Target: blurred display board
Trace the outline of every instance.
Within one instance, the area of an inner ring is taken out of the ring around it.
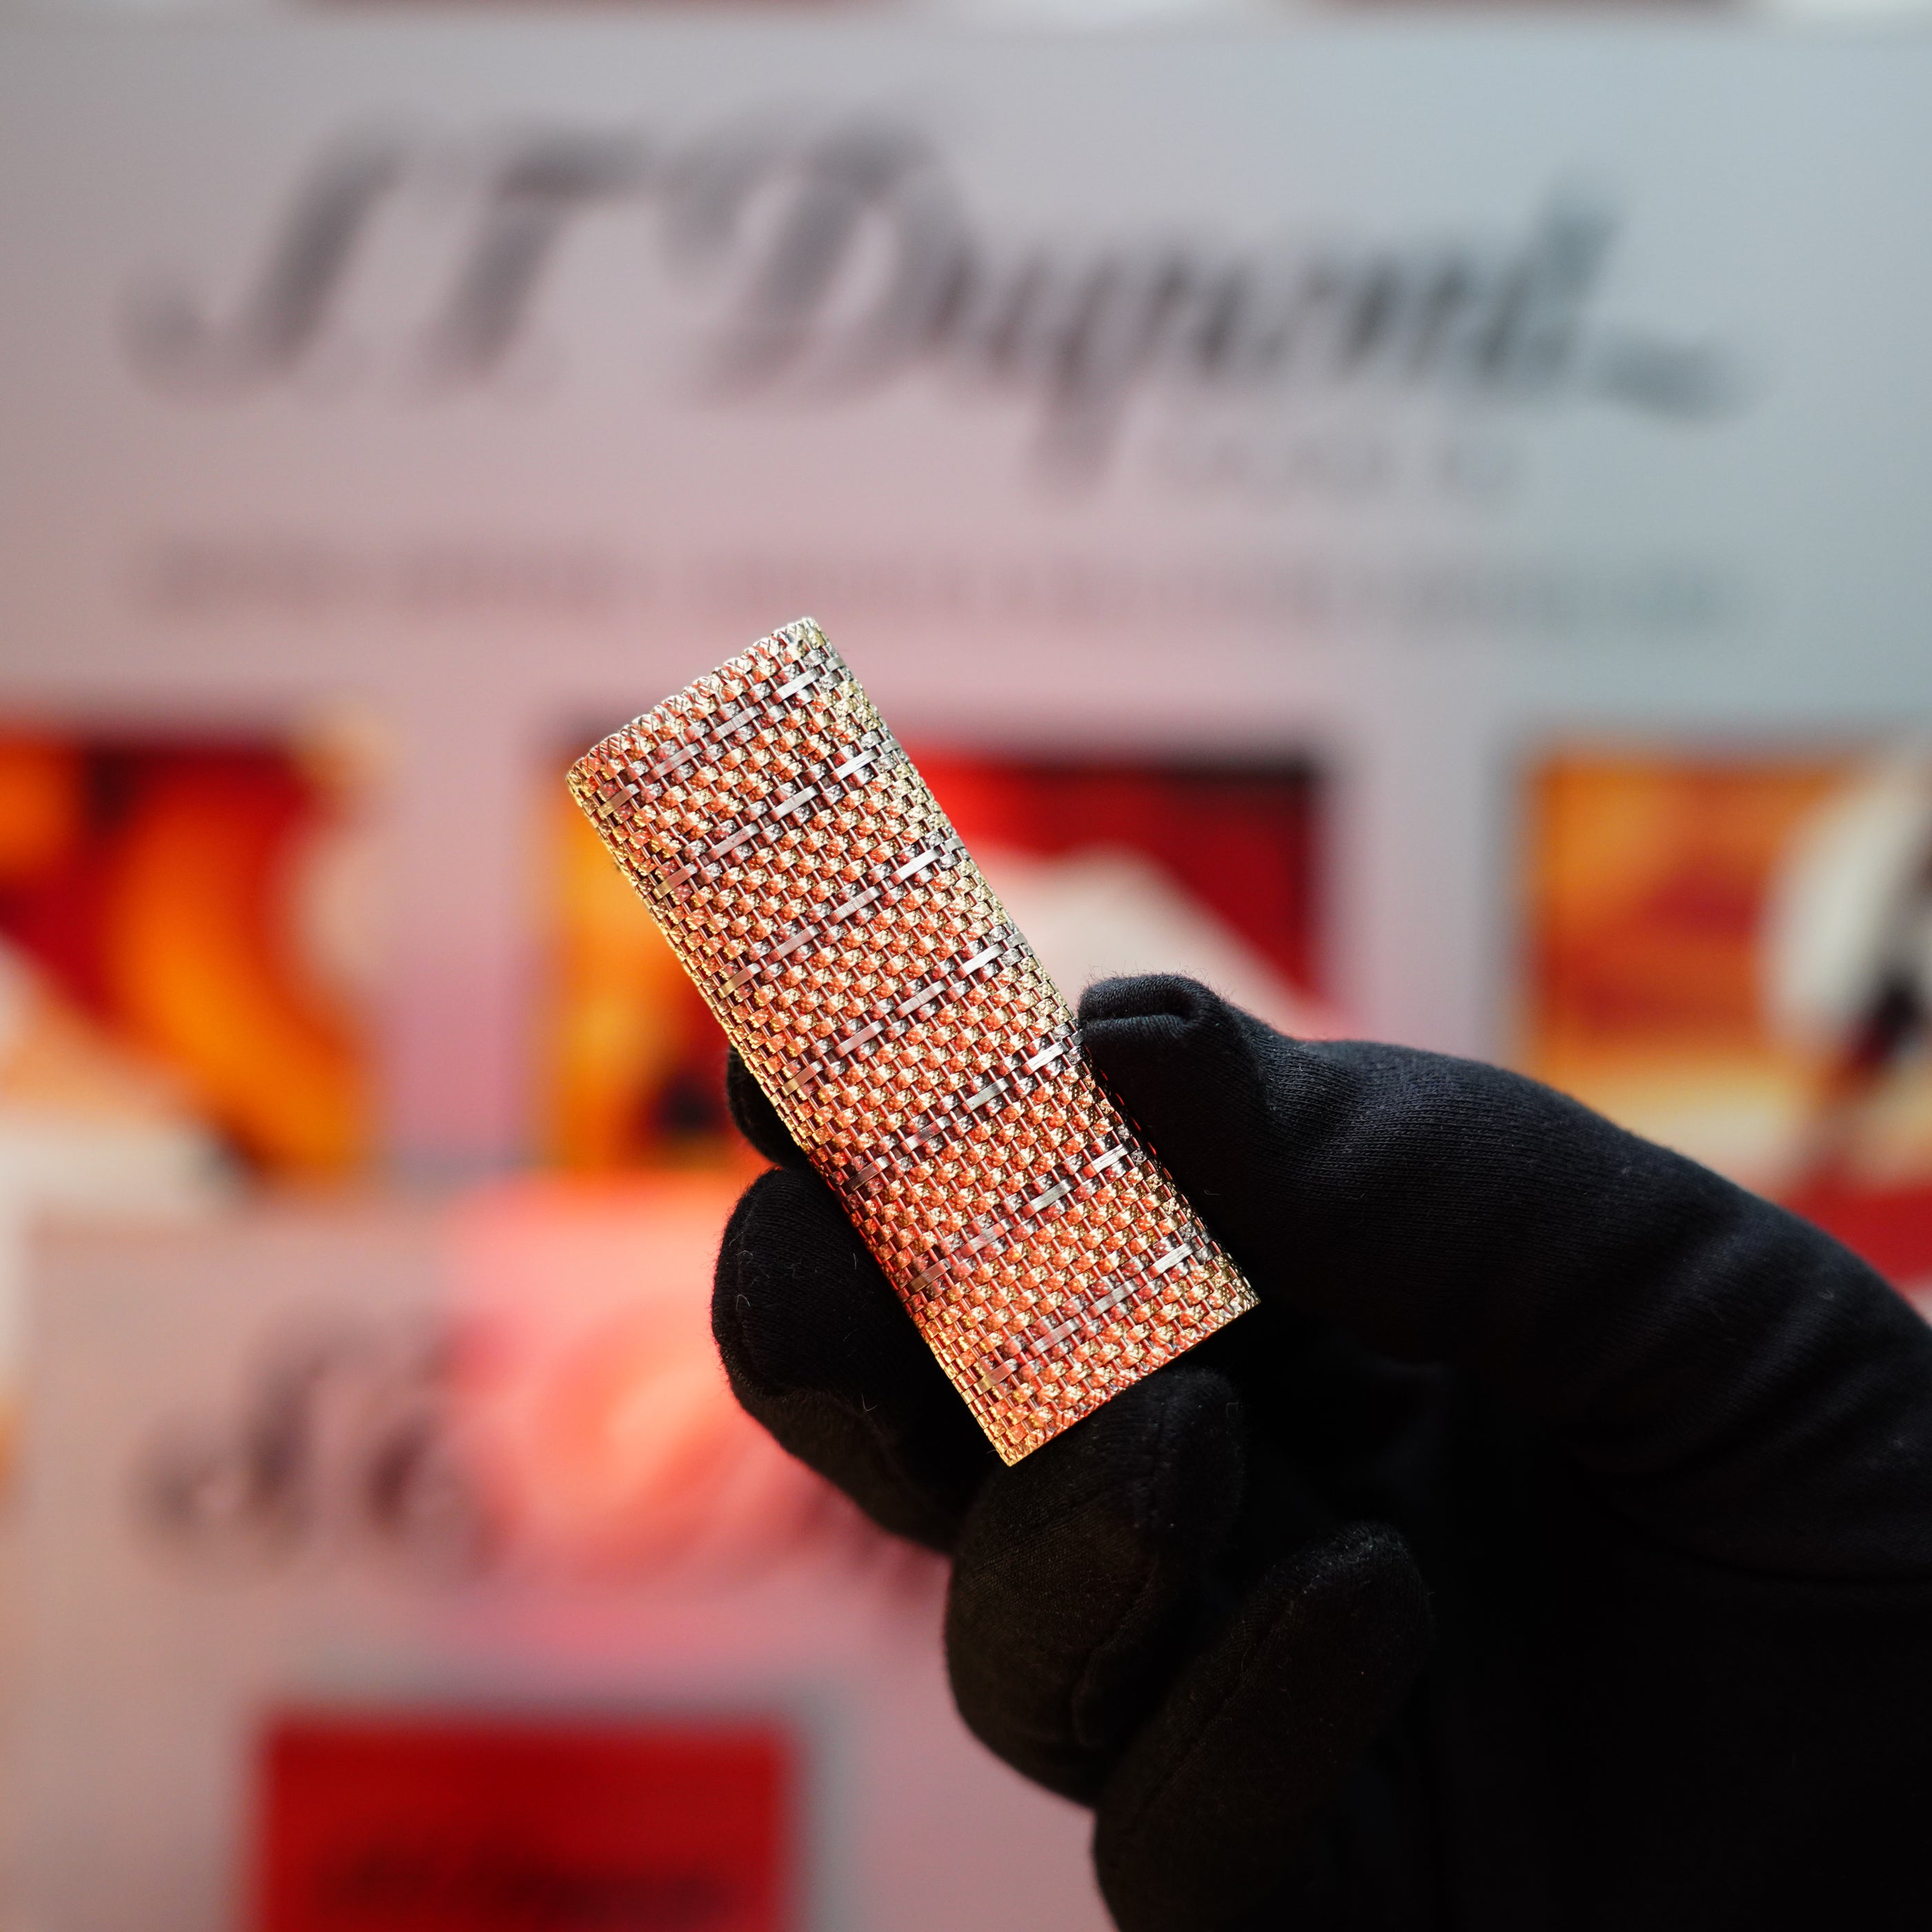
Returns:
[[[1772,31],[1749,21],[1397,20],[1037,39],[854,20],[497,16],[432,15],[1,27],[0,701],[19,716],[167,715],[204,730],[350,694],[392,721],[398,750],[394,948],[378,1021],[384,1138],[418,1163],[500,1161],[536,1144],[554,1094],[538,988],[552,943],[554,766],[569,734],[627,718],[773,624],[808,610],[825,623],[902,736],[1016,758],[1321,764],[1324,993],[1370,1033],[1490,1053],[1508,1042],[1515,772],[1526,745],[1564,731],[1803,730],[1856,742],[1924,713],[1932,413],[1919,338],[1932,296],[1932,38]]]
[[[1918,747],[1702,749],[1628,746],[1560,751],[1540,764],[1531,778],[1526,915],[1533,964],[1525,1012],[1526,1067],[1630,1126],[1789,1202],[1841,1235],[1922,1301],[1932,1301],[1932,760]]]
[[[1018,758],[915,745],[914,758],[1000,896],[1058,982],[1072,992],[1111,974],[1156,970],[1192,973],[1291,1031],[1334,1031],[1334,1018],[1321,1000],[1319,779],[1307,764],[1178,763],[1144,758]],[[724,1037],[655,925],[574,803],[556,801],[556,944],[551,1025],[552,1152],[568,1167],[602,1172],[640,1163],[732,1162],[746,1157],[723,1114]]]
[[[26,1923],[101,1932],[399,1932],[448,1927],[650,1924],[799,1932],[1100,1932],[1106,1921],[1086,1869],[1087,1814],[1030,1787],[971,1741],[952,1710],[939,1654],[940,1566],[876,1533],[742,1416],[729,1396],[707,1330],[710,1263],[730,1183],[696,1175],[610,1187],[531,1182],[422,1208],[260,1208],[192,1228],[50,1237],[34,1275],[32,1384],[17,1504],[7,1906]]]

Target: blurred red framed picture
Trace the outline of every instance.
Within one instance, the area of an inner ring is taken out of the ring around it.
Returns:
[[[363,1162],[371,1138],[370,1084],[362,1016],[370,968],[369,768],[364,749],[346,734],[207,738],[0,729],[0,1108],[25,1112],[94,1147],[92,1170],[188,1188],[197,1159],[235,1172],[284,1176],[338,1174]]]
[[[1918,1299],[1932,1294],[1932,763],[1918,751],[1692,752],[1641,748],[1562,749],[1541,762],[1529,781],[1526,906],[1528,959],[1522,1058],[1527,1070],[1619,1120],[1796,1208],[1833,1230]]]
[[[784,1932],[794,1924],[792,1751],[783,1732],[768,1726],[581,1723],[296,1715],[274,1724],[261,1750],[255,1932],[531,1932],[531,1928],[653,1928],[665,1932]]]
[[[1302,758],[1257,762],[1006,755],[920,744],[910,747],[918,765],[1019,926],[1070,998],[1102,976],[1162,970],[1192,974],[1292,1031],[1330,1033],[1322,931],[1322,784],[1318,768]],[[740,1160],[722,1111],[722,1036],[644,909],[561,786],[555,813],[556,942],[547,1046],[548,1144],[564,1166],[596,1172],[634,1166]]]

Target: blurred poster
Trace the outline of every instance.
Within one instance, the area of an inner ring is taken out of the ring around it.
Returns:
[[[1024,1782],[971,1739],[951,1706],[939,1639],[944,1564],[873,1527],[737,1408],[707,1330],[711,1262],[734,1185],[717,1174],[525,1178],[437,1202],[346,1190],[282,1194],[171,1228],[64,1228],[44,1238],[34,1278],[30,1365],[10,1667],[8,1905],[19,1925],[133,1932],[533,1932],[538,1927],[792,1932],[1101,1932],[1105,1918],[1084,1853],[1086,1814]]]
[[[368,775],[346,740],[150,737],[0,730],[0,1118],[26,1109],[46,1130],[81,1132],[71,1164],[160,1198],[192,1189],[194,1172],[213,1163],[274,1177],[340,1173],[362,1162],[370,1142],[370,1098],[359,1006],[369,976],[368,835],[361,812]]]
[[[1535,772],[1530,790],[1527,1069],[1622,1121],[1785,1201],[1831,1228],[1912,1293],[1932,1292],[1932,754],[1912,748],[1876,752],[1706,754],[1645,751],[1558,752]]]
[[[266,1577],[302,1565],[346,1562],[442,1582],[506,1575],[715,1579],[802,1562],[872,1570],[886,1546],[845,1504],[749,1421],[730,1394],[708,1323],[718,1235],[737,1190],[719,1175],[683,1174],[597,1180],[530,1178],[466,1193],[440,1210],[430,1253],[404,1252],[414,1276],[375,1312],[328,1294],[262,1327],[227,1388],[156,1431],[137,1457],[128,1490],[146,1535],[183,1568],[213,1578]],[[303,1270],[326,1268],[331,1240],[352,1244],[364,1231],[343,1221],[293,1226]]]
[[[1191,974],[1289,1031],[1313,1035],[1336,1030],[1322,994],[1320,777],[1313,764],[1294,759],[1249,763],[1007,755],[914,745],[915,760],[1013,916],[1070,999],[1096,979],[1156,970]],[[734,1158],[722,1101],[723,1037],[651,920],[575,806],[565,798],[556,809],[557,945],[550,1037],[550,1150],[562,1166],[587,1170]]]
[[[790,1750],[776,1726],[712,1726],[315,1715],[284,1717],[263,1747],[260,1886],[254,1932],[490,1932],[539,1927],[661,1927],[685,1932],[782,1932],[797,1922],[789,1895]]]
[[[551,808],[554,861],[550,880],[556,934],[544,1044],[547,1152],[569,1168],[598,1172],[634,1165],[718,1164],[730,1160],[734,1140],[724,1104],[724,1042],[716,1024],[652,919],[578,808],[560,786]]]

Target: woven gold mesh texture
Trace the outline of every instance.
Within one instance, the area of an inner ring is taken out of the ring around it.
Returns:
[[[910,761],[815,624],[790,625],[598,745],[572,770],[570,787],[797,1141],[834,1188],[938,1358],[1005,1461],[1012,1462],[1252,1305],[1252,1294],[1082,1057],[1073,1016],[1019,934]]]

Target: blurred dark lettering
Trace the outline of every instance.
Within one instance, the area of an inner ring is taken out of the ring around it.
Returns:
[[[428,329],[428,358],[436,375],[458,380],[487,376],[500,365],[526,328],[532,301],[572,217],[596,206],[634,194],[645,180],[647,158],[641,143],[628,138],[556,135],[539,137],[512,154],[489,180],[472,244],[460,266],[445,306]]]
[[[267,1354],[232,1417],[170,1430],[150,1444],[136,1474],[136,1514],[165,1544],[202,1565],[240,1574],[275,1567],[318,1545],[345,1540],[380,1548],[416,1571],[460,1576],[487,1566],[496,1551],[498,1528],[452,1441],[447,1392],[454,1339],[434,1324],[399,1324],[394,1328],[345,1324],[290,1336]]]
[[[926,349],[962,260],[972,249],[962,208],[928,147],[917,136],[889,126],[857,123],[797,146],[759,137],[730,136],[700,146],[667,181],[668,217],[678,258],[694,264],[738,266],[740,291],[715,352],[714,371],[728,386],[752,387],[790,372],[830,387],[876,383],[895,374]],[[876,288],[862,286],[868,268]]]
[[[1739,400],[1732,358],[1719,345],[1600,322],[1595,311],[1618,230],[1614,212],[1590,200],[1556,197],[1514,242],[1233,246],[1185,236],[1012,248],[979,232],[942,155],[917,131],[862,118],[826,128],[770,116],[675,149],[657,150],[640,134],[539,131],[496,146],[460,205],[469,237],[413,353],[448,386],[472,388],[494,378],[523,338],[571,223],[593,208],[632,201],[662,218],[668,264],[684,277],[724,284],[704,362],[715,392],[740,397],[784,392],[830,400],[882,387],[923,368],[968,392],[1008,392],[1035,405],[1044,460],[1057,470],[1090,475],[1103,464],[1137,396],[1157,390],[1175,399],[1396,390],[1525,403],[1586,396],[1681,420],[1714,415]],[[212,322],[173,284],[139,293],[128,316],[132,358],[149,380],[184,393],[229,392],[286,379],[313,356],[338,310],[365,236],[409,170],[427,167],[424,147],[368,140],[332,147],[298,187],[246,296],[226,322]]]
[[[134,365],[158,386],[201,394],[229,394],[292,374],[320,344],[380,205],[392,194],[404,173],[407,151],[395,140],[379,137],[352,140],[331,148],[298,188],[248,295],[226,323],[210,321],[174,281],[158,281],[136,291],[128,305],[126,335]]]
[[[440,1922],[533,1932],[605,1928],[620,1932],[700,1932],[700,1928],[724,1926],[742,1916],[745,1900],[718,1873],[704,1869],[604,1869],[568,1862],[536,1850],[524,1852],[479,1844],[456,1850],[406,1841],[365,1846],[321,1874],[316,1904],[330,1917],[367,1924],[421,1924]]]

